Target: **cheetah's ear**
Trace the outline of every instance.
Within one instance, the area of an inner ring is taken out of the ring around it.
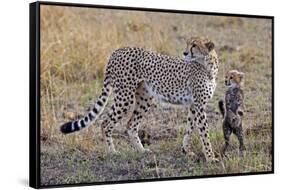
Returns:
[[[205,44],[209,51],[212,51],[215,47],[214,43],[211,41],[210,41],[206,43]]]

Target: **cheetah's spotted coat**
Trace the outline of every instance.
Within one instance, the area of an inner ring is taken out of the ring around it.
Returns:
[[[112,132],[114,125],[126,115],[131,114],[127,127],[129,137],[132,144],[137,150],[142,152],[146,151],[143,146],[138,136],[138,129],[144,116],[149,109],[153,98],[169,103],[179,105],[188,106],[190,110],[188,118],[189,125],[183,140],[183,151],[188,153],[190,136],[194,128],[198,128],[201,140],[203,144],[203,151],[208,161],[216,161],[211,145],[208,134],[208,124],[205,110],[207,102],[213,95],[216,85],[215,81],[218,69],[218,59],[215,51],[213,42],[204,38],[191,38],[187,43],[187,48],[184,54],[187,59],[182,59],[159,54],[140,48],[122,48],[115,51],[111,56],[107,65],[105,74],[104,83],[101,94],[94,106],[83,118],[70,122],[68,122],[61,126],[61,131],[66,134],[82,129],[94,122],[105,106],[109,95],[112,90],[114,99],[112,105],[101,125],[106,144],[109,152],[116,152],[112,137]]]

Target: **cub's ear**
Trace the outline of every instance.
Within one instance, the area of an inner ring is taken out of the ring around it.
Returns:
[[[246,75],[242,72],[239,72],[240,80],[241,86],[244,86],[244,81],[245,83],[244,75]]]
[[[206,43],[205,44],[209,51],[212,51],[215,47],[214,43],[211,41],[210,41]]]
[[[243,72],[239,72],[240,77],[243,78],[244,78],[244,74],[245,75]]]

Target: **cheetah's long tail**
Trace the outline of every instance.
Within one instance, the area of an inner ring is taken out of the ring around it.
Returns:
[[[224,101],[222,100],[221,99],[218,103],[218,106],[221,113],[224,118],[225,112]]]
[[[78,119],[74,121],[68,122],[64,124],[60,127],[61,132],[64,134],[72,133],[73,132],[78,131],[86,127],[87,127],[94,122],[95,122],[98,117],[102,112],[107,102],[108,98],[110,94],[110,87],[109,83],[104,82],[104,84],[101,95],[99,97],[91,110],[82,118]]]

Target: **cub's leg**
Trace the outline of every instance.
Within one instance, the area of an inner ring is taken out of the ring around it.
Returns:
[[[149,109],[151,105],[152,101],[152,97],[148,92],[145,87],[144,83],[141,83],[139,87],[137,88],[135,96],[135,105],[133,113],[128,123],[127,128],[127,132],[129,136],[130,141],[133,146],[137,151],[141,152],[150,151],[146,149],[145,150],[138,135],[138,130],[139,126],[143,120],[144,117],[146,113]]]
[[[197,124],[201,141],[203,145],[203,151],[206,158],[207,162],[216,162],[219,160],[217,159],[216,159],[213,151],[212,148],[209,138],[208,124],[205,109],[206,108],[200,105],[196,105],[198,106],[195,106],[195,116],[194,120]]]
[[[189,110],[188,117],[188,124],[186,128],[186,132],[183,139],[183,144],[182,149],[183,153],[184,153],[191,156],[195,154],[190,150],[190,142],[191,136],[194,130],[195,124],[196,122],[194,121],[195,115],[195,110],[193,106],[191,106]]]
[[[232,133],[232,129],[230,125],[227,120],[227,118],[225,118],[223,122],[223,132],[225,141],[225,145],[223,149],[223,154],[225,154],[228,149],[229,145],[230,137]]]
[[[114,99],[113,104],[108,112],[107,112],[101,125],[102,129],[103,136],[106,144],[108,153],[116,153],[116,152],[112,137],[112,131],[117,122],[121,120],[124,116],[130,112],[130,108],[134,107],[133,106],[135,97],[134,96],[134,91],[133,93],[132,90],[124,88],[118,88],[123,90],[115,90],[114,93]]]
[[[244,144],[244,139],[243,135],[244,137],[243,133],[242,122],[238,127],[233,130],[233,132],[237,137],[239,141],[239,149],[241,153],[246,150],[246,148]]]

